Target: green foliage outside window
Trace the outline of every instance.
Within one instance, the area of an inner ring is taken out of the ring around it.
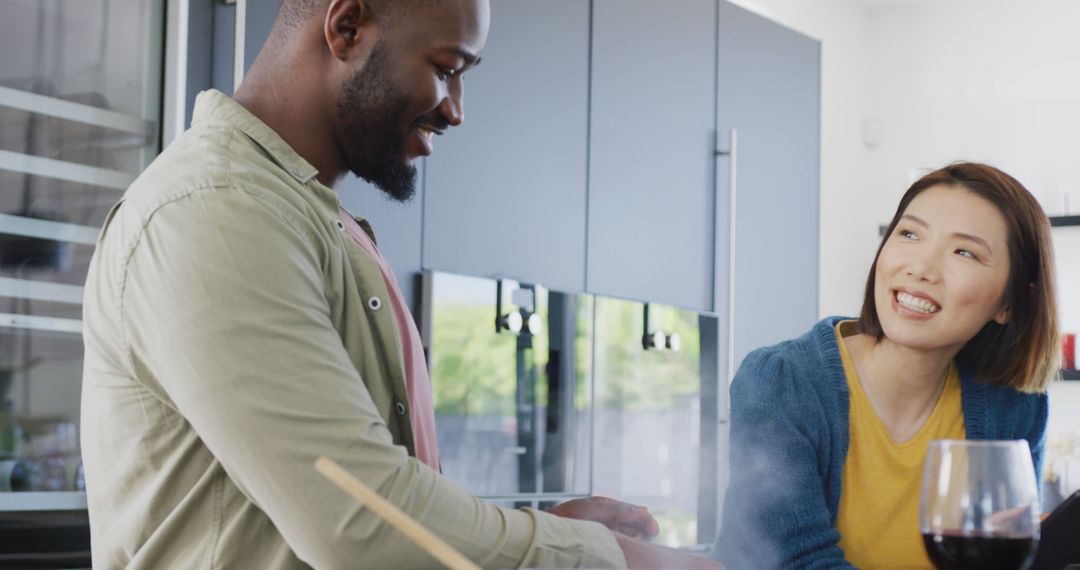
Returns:
[[[577,337],[575,343],[577,376],[575,401],[579,410],[587,407],[592,354],[592,307],[595,302],[599,344],[596,350],[601,379],[597,387],[598,405],[629,410],[652,410],[671,409],[687,398],[697,394],[699,387],[699,340],[698,317],[695,313],[654,306],[653,313],[658,328],[681,335],[683,348],[680,352],[661,350],[644,351],[641,346],[643,326],[642,304],[608,299],[579,298]],[[494,311],[492,305],[460,304],[440,304],[434,311],[432,373],[436,413],[441,415],[502,416],[514,416],[515,358],[517,339],[514,335],[494,333]],[[546,405],[546,383],[543,370],[547,360],[547,331],[534,337],[531,358],[536,369],[538,403]],[[547,324],[546,295],[540,295],[538,311]]]
[[[678,352],[663,350],[643,350],[641,340],[643,333],[643,309],[640,303],[607,299],[597,301],[597,368],[600,379],[597,386],[598,407],[620,408],[627,411],[672,409],[687,398],[697,395],[699,388],[699,340],[698,317],[695,313],[656,306],[652,306],[652,329],[679,333],[682,339],[682,350]]]
[[[510,417],[514,416],[515,374],[515,350],[517,339],[511,335],[494,333],[494,309],[490,306],[464,305],[440,305],[434,313],[432,367],[433,394],[437,415],[501,416]]]

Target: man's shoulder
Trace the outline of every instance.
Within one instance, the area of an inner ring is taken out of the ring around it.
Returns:
[[[186,131],[164,150],[135,180],[124,195],[126,215],[135,215],[147,222],[162,207],[185,203],[185,198],[195,195],[208,202],[233,202],[237,200],[259,202],[272,206],[272,210],[297,210],[284,206],[290,201],[303,202],[302,196],[291,186],[291,179],[268,157],[240,131],[225,124],[203,122]],[[226,208],[208,208],[200,210],[200,216],[209,217],[253,212],[233,212]]]
[[[234,149],[230,148],[233,133],[219,128],[195,128],[188,130],[166,147],[136,179],[124,194],[124,202],[138,211],[152,209],[181,195],[200,189],[225,188],[233,184],[231,173]]]

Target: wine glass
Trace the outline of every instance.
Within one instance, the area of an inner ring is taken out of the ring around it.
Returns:
[[[1028,443],[1022,440],[1004,441],[938,440],[931,443],[925,463],[920,500],[920,526],[929,559],[940,570],[986,569],[991,570],[1020,570],[1027,568],[1034,556],[1039,538],[1039,500],[1034,470]]]

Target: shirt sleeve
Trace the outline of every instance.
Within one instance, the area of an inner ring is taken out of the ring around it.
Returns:
[[[435,560],[319,475],[312,466],[319,456],[327,455],[482,567],[625,567],[625,560],[610,531],[596,523],[565,519],[528,509],[503,509],[484,503],[408,455],[403,447],[395,444],[335,327],[327,296],[337,294],[323,271],[334,252],[317,226],[281,200],[232,188],[213,188],[188,193],[146,215],[143,229],[124,266],[120,305],[125,347],[135,376],[165,396],[218,460],[234,485],[270,519],[300,560],[316,568],[414,568],[439,566]]]
[[[838,544],[840,536],[832,520],[826,500],[826,481],[821,466],[820,456],[830,453],[824,435],[823,415],[827,413],[819,394],[800,386],[776,348],[752,352],[740,367],[731,387],[730,483],[725,499],[722,528],[713,556],[732,568],[851,568]]]

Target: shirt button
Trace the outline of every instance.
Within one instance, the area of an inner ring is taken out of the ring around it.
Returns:
[[[403,416],[406,412],[406,408],[405,404],[400,401],[396,403],[396,409],[398,414]]]
[[[337,227],[340,231],[344,231],[345,229],[345,223],[340,220],[335,220],[335,223]]]
[[[378,311],[381,307],[381,299],[377,297],[371,297],[368,301],[369,308],[373,311]]]

